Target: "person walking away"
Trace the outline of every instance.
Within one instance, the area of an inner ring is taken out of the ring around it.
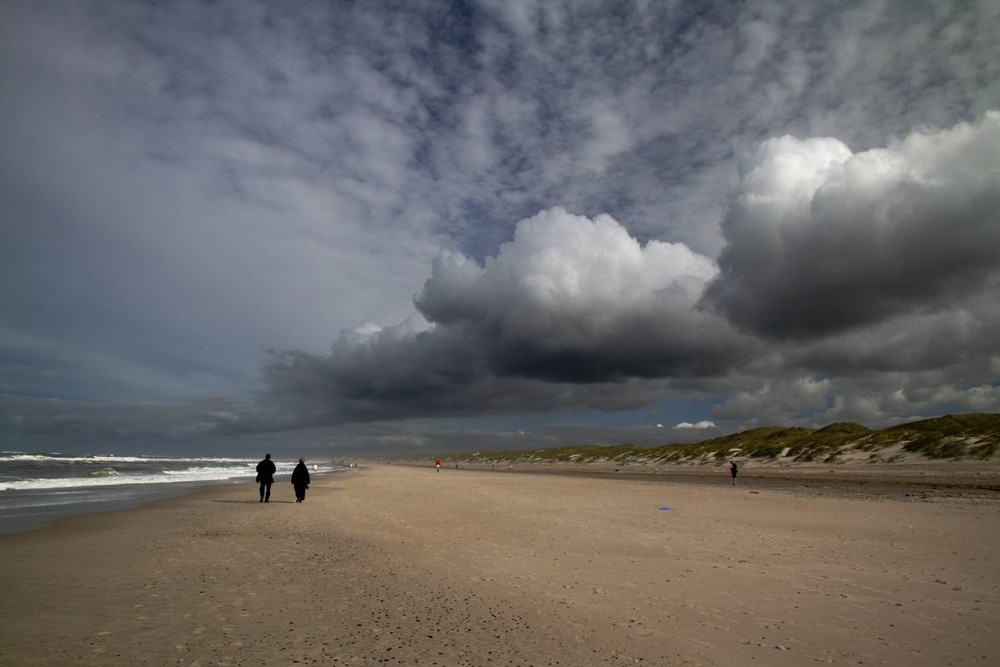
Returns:
[[[732,461],[730,466],[730,470],[732,478],[732,484],[735,485],[737,484],[738,467],[736,462]]]
[[[257,480],[260,485],[260,503],[269,502],[269,499],[273,482],[273,476],[276,471],[276,467],[271,458],[271,454],[267,453],[264,459],[258,463],[256,468],[257,474]]]
[[[435,462],[435,467],[437,472],[440,472],[441,467],[441,463],[440,459],[437,459]]]
[[[310,477],[308,469],[304,462],[300,457],[298,464],[294,469],[291,476],[291,482],[294,488],[296,497],[296,503],[304,502],[306,489],[308,489],[310,481]]]

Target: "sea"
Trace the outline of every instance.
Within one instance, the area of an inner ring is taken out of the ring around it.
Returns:
[[[153,500],[185,494],[200,486],[234,483],[253,483],[258,459],[198,457],[88,455],[2,451],[0,455],[0,534],[31,530],[44,526],[58,516],[132,508]],[[353,470],[349,464],[316,461],[307,463],[312,475]],[[288,479],[297,461],[274,460],[277,468],[276,482]],[[247,492],[255,496],[256,488]]]

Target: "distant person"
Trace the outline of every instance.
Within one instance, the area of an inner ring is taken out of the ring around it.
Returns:
[[[732,461],[730,465],[730,471],[732,479],[732,484],[735,485],[737,484],[738,465],[735,461]]]
[[[441,463],[440,459],[437,459],[435,462],[435,467],[437,472],[440,472],[441,467]]]
[[[260,485],[260,503],[269,502],[271,487],[274,481],[273,476],[276,471],[276,467],[274,463],[271,459],[271,454],[267,453],[264,459],[258,463],[256,468],[257,474],[257,481]]]
[[[294,488],[296,497],[296,503],[304,502],[306,489],[308,489],[310,481],[310,474],[302,458],[293,470],[291,477],[291,482]]]

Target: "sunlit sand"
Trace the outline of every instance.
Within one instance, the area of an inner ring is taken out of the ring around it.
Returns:
[[[41,531],[0,537],[4,603],[0,616],[0,661],[6,664],[181,665],[300,664],[347,665],[802,665],[815,663],[908,665],[991,664],[999,651],[1000,585],[995,572],[1000,549],[1000,504],[987,497],[915,498],[837,497],[804,489],[755,488],[751,478],[734,487],[723,473],[717,483],[674,483],[424,468],[370,464],[359,471],[315,478],[305,503],[296,504],[290,483],[279,480],[270,504],[259,504],[255,484],[225,486],[129,511],[64,519]]]

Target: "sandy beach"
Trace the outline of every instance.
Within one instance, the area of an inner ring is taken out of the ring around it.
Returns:
[[[0,587],[5,603],[0,611],[0,663],[14,665],[294,665],[806,665],[990,665],[1000,656],[1000,575],[1000,502],[991,495],[834,495],[759,483],[653,481],[409,467],[370,463],[357,472],[328,475],[315,481],[304,504],[296,504],[288,481],[277,484],[271,504],[259,504],[254,484],[221,486],[131,510],[61,519],[40,531],[0,536]]]

